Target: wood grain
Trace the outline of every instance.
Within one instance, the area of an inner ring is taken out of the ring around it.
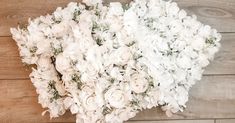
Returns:
[[[49,13],[52,13],[58,6],[62,6],[62,7],[66,6],[69,2],[73,1],[77,1],[78,2],[82,0],[25,0],[12,0],[1,0],[0,3],[0,36],[8,36],[10,35],[9,28],[12,27],[16,27],[19,23],[23,24],[27,23],[28,18],[33,18],[37,17],[41,15],[45,15]],[[174,1],[178,2],[180,7],[186,10],[189,14],[189,15],[193,14],[197,15],[199,20],[206,24],[208,24],[214,27],[220,31],[221,32],[235,32],[235,4],[233,0],[176,0]],[[123,3],[128,3],[132,0],[105,0],[105,3],[119,1]]]
[[[202,23],[208,24],[215,28],[220,32],[223,32],[222,47],[219,53],[215,56],[215,60],[206,69],[203,79],[194,86],[190,92],[190,99],[184,112],[175,114],[173,117],[169,118],[158,108],[143,111],[126,123],[214,123],[214,119],[216,119],[216,123],[235,123],[235,0],[172,0],[177,2],[179,6],[187,11],[189,15],[195,14]],[[49,115],[41,116],[41,112],[45,110],[41,106],[37,101],[37,95],[33,86],[28,77],[31,70],[27,67],[22,65],[15,42],[11,39],[9,29],[11,27],[16,27],[19,23],[23,24],[27,23],[28,18],[33,18],[51,13],[59,6],[65,7],[69,2],[74,1],[78,2],[82,0],[0,0],[0,123],[47,123],[51,122],[70,123],[75,122],[75,116],[73,116],[68,112],[61,117],[50,120]],[[106,4],[117,1],[124,3],[128,3],[132,0],[104,0]]]
[[[145,110],[139,113],[136,117],[130,120],[146,120],[181,119],[195,119],[220,118],[235,118],[235,107],[234,109],[235,101],[235,76],[205,76],[202,81],[195,85],[190,92],[190,100],[187,104],[188,107],[186,109],[183,113],[178,113],[170,118],[166,117],[164,113],[160,109],[156,108],[149,110]],[[41,113],[43,110],[37,102],[37,95],[34,88],[31,83],[28,79],[24,80],[0,80],[0,122],[5,120],[11,122],[31,122],[35,121],[50,122],[75,122],[74,116],[69,113],[62,117],[50,120],[48,114],[42,118]]]
[[[235,123],[235,119],[219,119],[221,120],[216,120],[216,123]]]
[[[223,32],[235,32],[235,1],[233,0],[172,0],[175,1],[179,4],[179,6],[187,11],[189,15],[193,14],[197,15],[198,18],[202,23],[211,25],[213,27],[217,29],[218,31]]]
[[[125,123],[214,123],[214,120],[173,120],[175,121],[171,120],[167,120],[169,121],[129,121]]]
[[[202,80],[195,85],[190,92],[190,96],[189,101],[187,104],[188,107],[186,109],[183,113],[178,113],[172,117],[170,118],[166,117],[165,114],[161,113],[162,111],[158,109],[156,109],[146,110],[138,114],[133,120],[149,120],[170,119],[190,119],[211,118],[235,118],[235,107],[234,109],[235,103],[235,76],[205,76]]]

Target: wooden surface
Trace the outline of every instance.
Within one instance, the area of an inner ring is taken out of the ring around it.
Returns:
[[[186,110],[182,113],[176,113],[173,117],[169,118],[160,110],[158,108],[150,110],[146,110],[140,113],[128,123],[235,123],[235,44],[235,0],[176,0],[181,8],[185,9],[190,14],[196,14],[201,22],[208,24],[216,28],[220,33],[221,31],[223,37],[222,42],[222,47],[220,51],[216,56],[214,61],[206,70],[202,80],[193,87],[190,92],[190,100],[187,104]],[[64,6],[72,0],[0,0],[0,123],[38,123],[45,122],[43,123],[56,122],[71,123],[75,121],[75,117],[68,113],[59,118],[50,120],[48,115],[42,117],[40,113],[44,110],[37,102],[37,96],[34,88],[29,80],[28,75],[30,72],[30,68],[24,67],[20,60],[15,42],[10,38],[9,28],[14,27],[19,23],[26,23],[28,18],[32,18],[50,13],[58,6]],[[123,3],[127,3],[131,0],[119,0]],[[105,0],[106,4],[110,1],[119,1],[117,0]]]

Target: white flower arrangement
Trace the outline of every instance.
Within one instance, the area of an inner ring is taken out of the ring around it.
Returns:
[[[66,110],[70,110],[72,114],[76,114],[77,118],[77,123],[121,123],[135,116],[139,111],[159,106],[165,111],[168,116],[184,109],[188,100],[188,91],[196,81],[201,79],[202,74],[205,68],[218,50],[220,46],[221,35],[214,29],[197,21],[195,16],[188,16],[184,10],[180,10],[175,2],[160,0],[136,0],[127,5],[122,5],[118,2],[113,2],[108,6],[104,6],[101,0],[84,0],[84,4],[70,2],[66,8],[58,7],[53,14],[39,17],[29,21],[29,25],[26,27],[11,28],[11,32],[19,48],[20,54],[24,63],[37,65],[30,75],[31,80],[34,85],[39,96],[37,101],[49,112],[51,117],[58,117],[64,114]]]

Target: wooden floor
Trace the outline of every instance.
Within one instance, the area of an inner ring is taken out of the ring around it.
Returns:
[[[203,80],[197,83],[190,92],[190,100],[187,104],[187,109],[182,113],[178,113],[171,118],[167,118],[164,113],[157,109],[147,110],[140,113],[128,123],[235,123],[235,0],[174,0],[178,2],[180,7],[187,10],[188,13],[197,15],[199,20],[216,28],[222,33],[223,38],[221,51],[216,55],[215,60],[206,70],[204,74]],[[50,13],[58,6],[64,6],[72,0],[0,0],[0,123],[38,123],[59,122],[70,123],[75,121],[75,117],[68,113],[66,113],[63,117],[50,120],[48,115],[42,117],[41,113],[43,110],[37,102],[37,96],[34,88],[29,80],[28,75],[30,72],[29,68],[23,66],[20,60],[15,42],[10,38],[9,28],[14,27],[19,23],[26,23],[29,17],[36,17],[40,15],[45,15],[46,13]],[[119,0],[123,3],[127,3],[131,0]],[[106,4],[110,1],[119,1],[117,0],[106,0]]]

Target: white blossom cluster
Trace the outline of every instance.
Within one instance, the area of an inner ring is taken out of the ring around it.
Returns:
[[[72,114],[76,114],[76,123],[121,123],[135,116],[139,111],[159,106],[165,111],[168,116],[184,109],[188,100],[188,91],[197,80],[200,80],[204,69],[217,51],[220,46],[221,35],[214,29],[197,21],[196,16],[188,16],[184,10],[180,10],[175,2],[160,0],[136,0],[127,5],[123,5],[118,2],[113,2],[108,6],[104,6],[101,0],[83,0],[84,4],[70,2],[66,8],[58,7],[53,14],[39,17],[29,21],[29,25],[25,27],[12,28],[11,32],[18,45],[22,61],[27,64],[37,64],[30,75],[31,80],[34,85],[39,96],[38,99],[43,108],[46,108],[51,117],[57,117],[64,114],[66,110],[70,110]]]

